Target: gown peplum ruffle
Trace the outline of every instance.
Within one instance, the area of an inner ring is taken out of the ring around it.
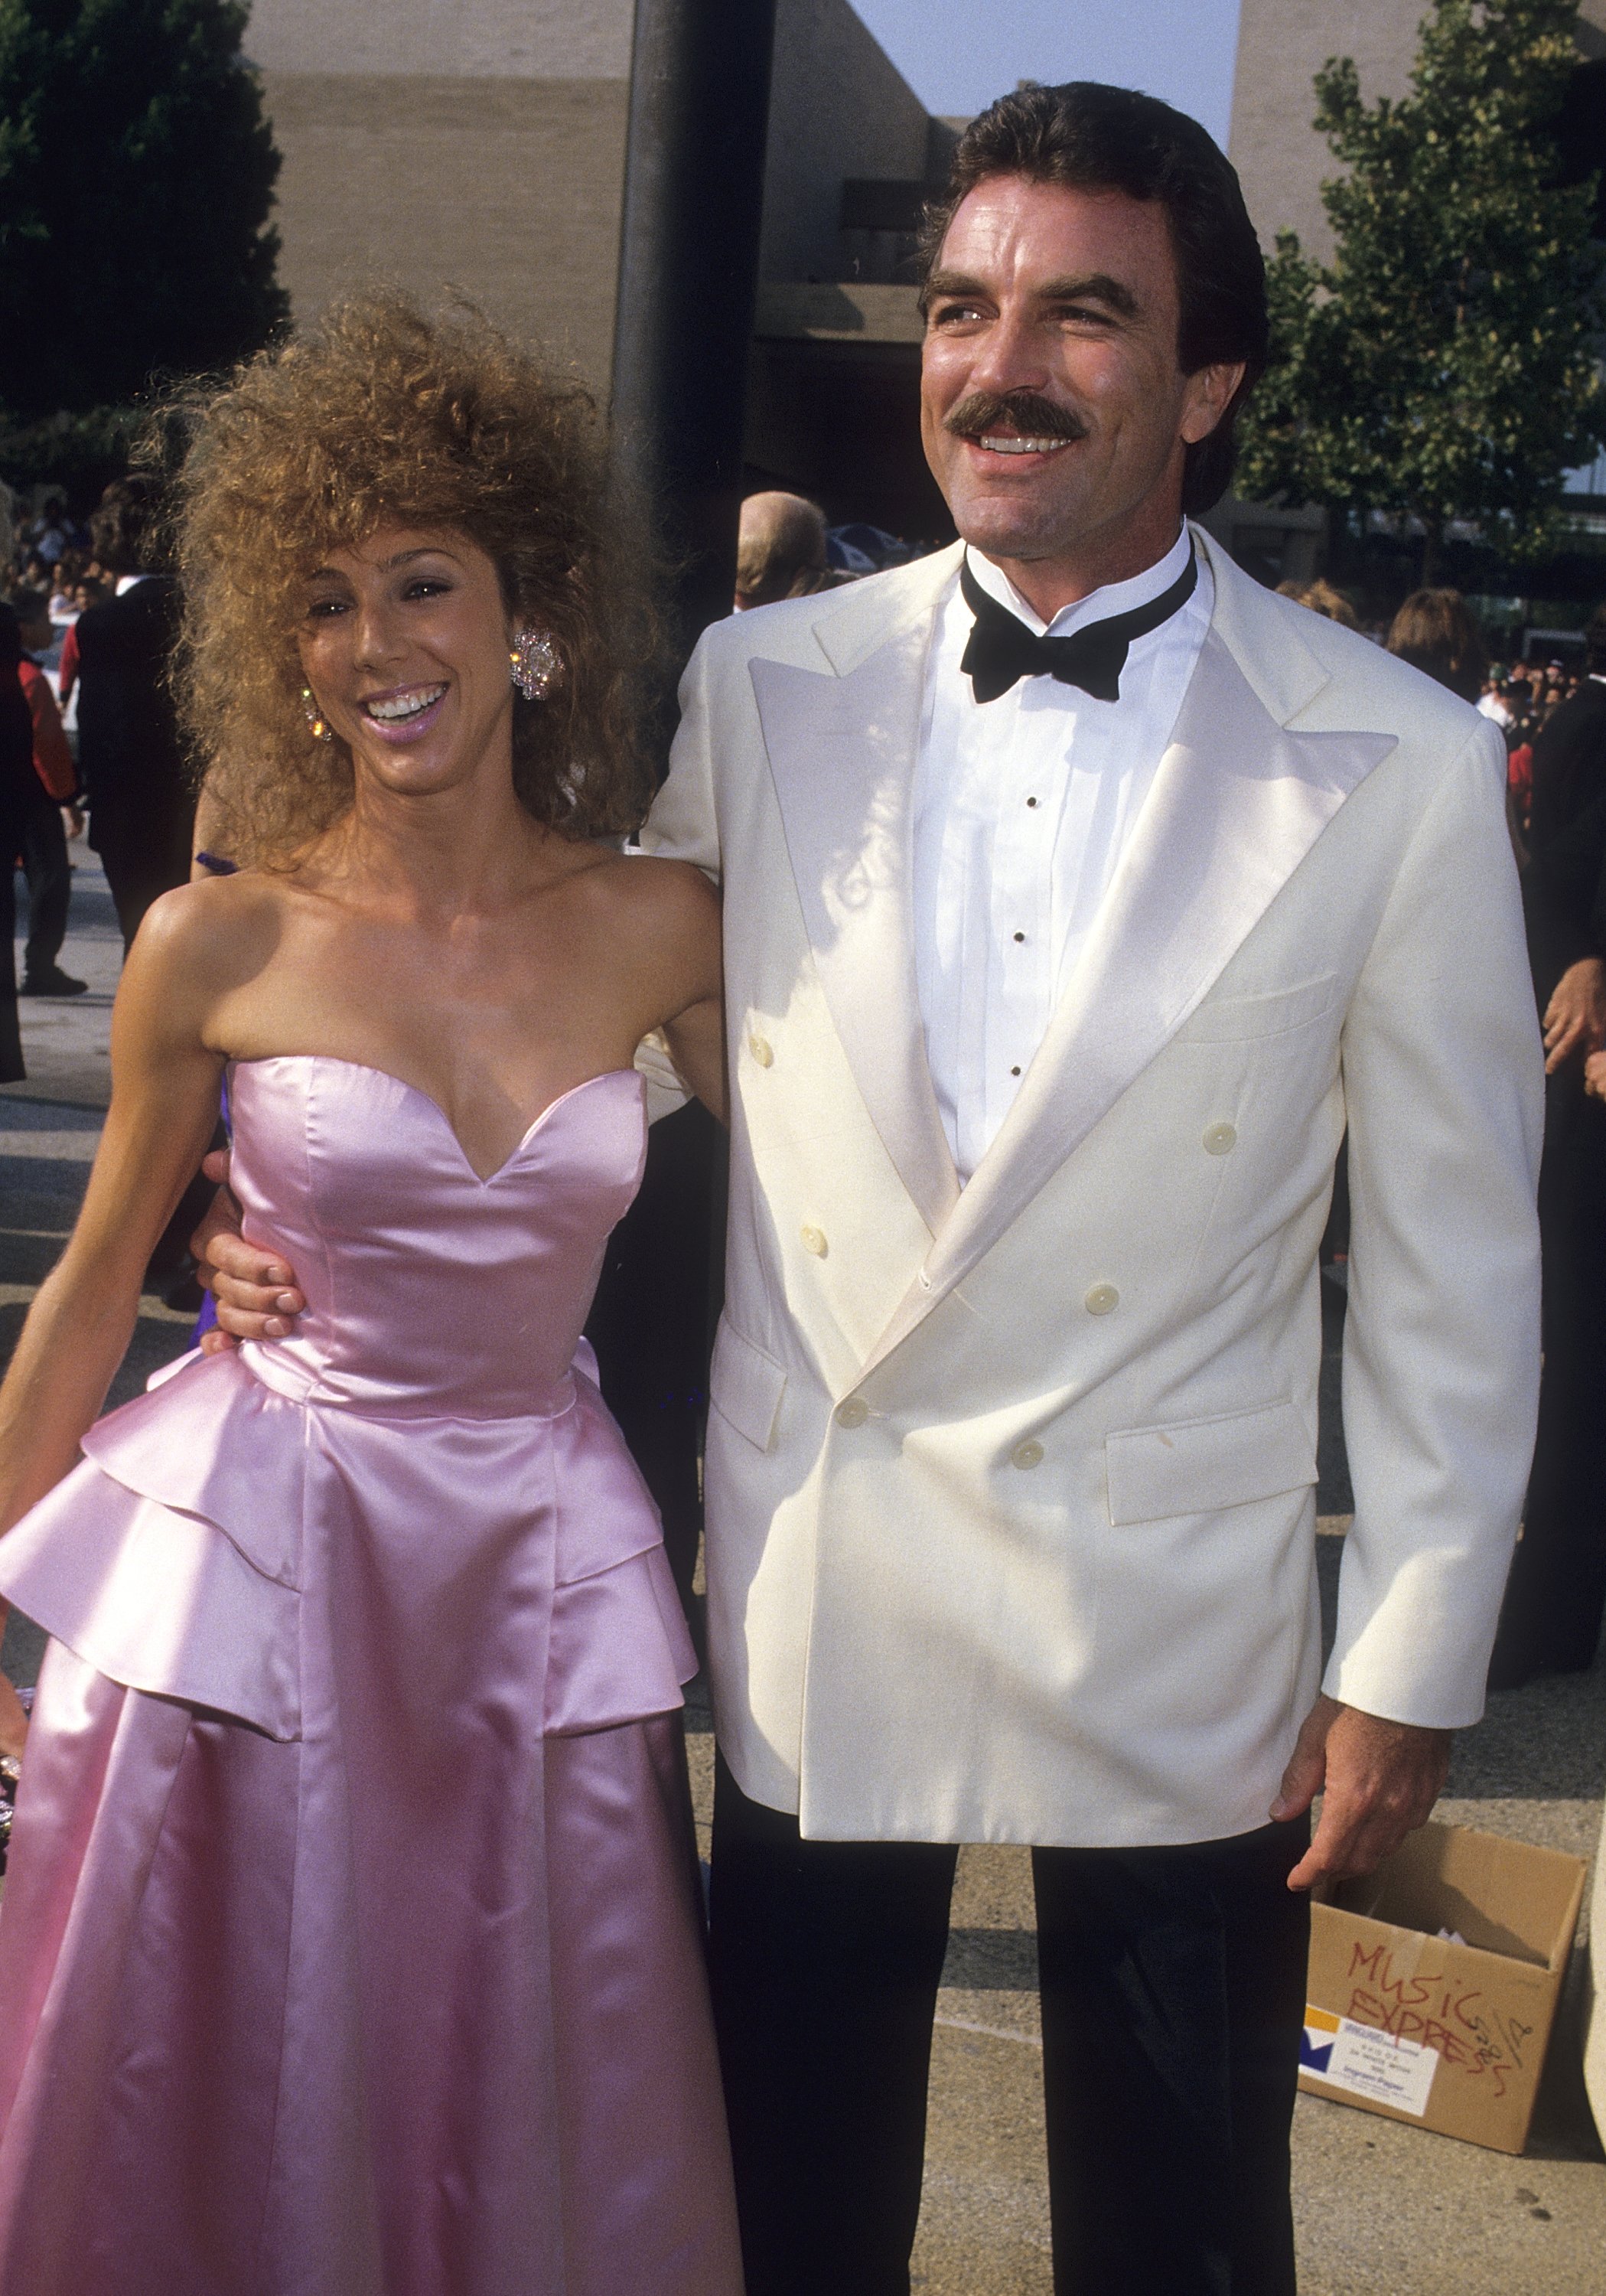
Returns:
[[[382,1070],[296,1055],[241,1064],[233,1071],[234,1181],[247,1233],[288,1256],[308,1303],[292,1338],[178,1364],[88,1433],[83,1463],[0,1542],[0,1592],[49,1631],[0,1918],[0,2296],[738,2296],[727,2155],[701,1957],[700,1907],[676,1711],[694,1664],[650,1497],[600,1397],[582,1332],[608,1235],[640,1185],[645,1128],[640,1081],[628,1070],[596,1077],[549,1106],[496,1173],[479,1179],[436,1103]]]

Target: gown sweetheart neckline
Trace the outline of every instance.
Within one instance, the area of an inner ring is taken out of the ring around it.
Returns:
[[[482,1175],[474,1164],[443,1106],[429,1092],[392,1072],[370,1063],[327,1054],[295,1054],[241,1059],[228,1062],[229,1070],[287,1064],[332,1066],[381,1078],[430,1109],[454,1145],[465,1170],[480,1188],[488,1188],[510,1169],[557,1110],[593,1086],[617,1079],[628,1078],[642,1086],[640,1072],[632,1067],[599,1071],[555,1096],[537,1113],[509,1152],[491,1172]]]

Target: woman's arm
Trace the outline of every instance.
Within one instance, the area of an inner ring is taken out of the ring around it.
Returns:
[[[698,1001],[665,1025],[663,1032],[676,1073],[723,1125],[728,1123],[723,999],[717,996]]]
[[[658,885],[665,895],[655,955],[663,980],[674,981],[677,1007],[660,1021],[661,1032],[677,1075],[723,1125],[729,1121],[725,1037],[721,899],[718,890],[700,870],[685,864],[657,864]],[[636,862],[638,871],[651,865]]]
[[[215,1124],[222,1059],[202,1042],[217,974],[218,912],[206,890],[184,889],[164,897],[148,915],[127,962],[112,1018],[112,1101],[80,1214],[65,1251],[36,1297],[0,1392],[0,1533],[10,1527],[74,1465],[80,1439],[97,1414],[131,1338],[148,1257],[199,1162]]]
[[[59,708],[63,716],[68,709],[79,668],[79,653],[76,619],[68,628],[63,643],[58,668],[58,690]]]
[[[59,804],[71,803],[78,791],[78,775],[57,704],[44,673],[35,668],[22,682],[33,726],[33,757],[36,772],[47,793]]]

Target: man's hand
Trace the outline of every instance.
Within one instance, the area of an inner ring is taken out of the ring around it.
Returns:
[[[219,1184],[218,1193],[190,1242],[203,1283],[214,1293],[219,1327],[205,1335],[201,1343],[203,1352],[225,1352],[238,1341],[285,1338],[306,1304],[289,1266],[283,1259],[247,1243],[242,1236],[239,1208],[227,1190],[228,1152],[216,1150],[203,1160],[203,1172]]]
[[[1307,1717],[1269,1816],[1285,1821],[1308,1809],[1318,1792],[1323,1794],[1323,1808],[1311,1848],[1288,1878],[1291,1890],[1370,1874],[1430,1816],[1447,1775],[1451,1733],[1401,1724],[1348,1707],[1323,1694]]]
[[[1562,974],[1548,1004],[1544,1019],[1544,1037],[1547,1074],[1553,1073],[1577,1051],[1586,1057],[1606,1046],[1606,963],[1597,956],[1577,960]]]
[[[1606,1101],[1606,1051],[1591,1054],[1585,1062],[1585,1086],[1586,1094]]]

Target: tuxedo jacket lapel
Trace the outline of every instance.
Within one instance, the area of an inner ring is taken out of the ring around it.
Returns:
[[[750,669],[792,870],[819,980],[859,1091],[905,1186],[934,1234],[960,1194],[927,1065],[914,972],[912,894],[912,791],[919,740],[924,666],[936,602],[951,570],[940,569],[941,580],[910,586],[892,626],[840,613],[827,616],[815,632],[829,657],[851,665],[842,676],[755,658]]]
[[[978,1261],[1194,1011],[1353,788],[1397,745],[1393,736],[1369,733],[1291,734],[1273,715],[1214,625],[1200,656],[1176,728],[1087,947],[1007,1119],[938,1236],[920,1285],[905,1300],[865,1368],[882,1359]]]

